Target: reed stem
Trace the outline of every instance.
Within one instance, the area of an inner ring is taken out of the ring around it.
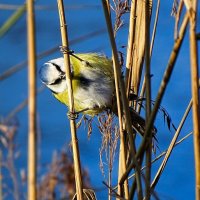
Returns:
[[[116,44],[115,42],[114,35],[112,27],[112,25],[109,13],[107,6],[107,2],[104,0],[102,0],[103,7],[107,25],[107,27],[110,39],[111,47],[112,47],[113,61],[115,81],[115,82],[119,83],[115,86],[117,86],[116,91],[118,91],[117,96],[118,94],[119,96],[119,92],[118,90],[120,89],[121,95],[120,95],[123,108],[123,110],[125,117],[126,125],[126,129],[128,133],[129,142],[131,157],[132,155],[132,159],[135,164],[136,168],[136,177],[137,183],[138,199],[142,199],[142,187],[140,173],[140,169],[135,158],[135,150],[133,146],[133,132],[132,127],[131,118],[129,110],[128,102],[125,89],[124,83],[121,78],[121,75],[119,61],[118,57]]]
[[[119,155],[118,172],[118,184],[121,178],[121,177],[126,170],[126,157],[125,140],[123,128],[123,122],[122,118],[123,116],[122,107],[120,101],[120,97],[119,90],[117,89],[116,92],[117,103],[117,107],[119,123],[120,141]],[[122,188],[122,185],[119,185],[118,189],[118,193],[121,197],[125,196],[126,199],[128,199],[128,180],[125,180]],[[110,18],[111,18],[110,8],[110,4],[109,0],[106,0],[107,8]],[[118,81],[115,81],[115,88],[117,88],[119,88],[119,84]],[[110,186],[109,188],[109,189],[111,193]],[[115,199],[119,199],[118,197]],[[110,196],[109,196],[110,198],[112,197]],[[123,193],[124,191],[124,194]]]
[[[36,123],[36,48],[35,43],[35,26],[34,5],[34,1],[32,0],[27,0],[27,24],[28,28],[27,32],[28,38],[28,87],[29,95],[28,99],[29,105],[28,111],[29,119],[29,127],[28,148],[28,200],[36,200],[37,198],[37,192],[36,188],[37,182],[37,152]]]
[[[199,80],[198,61],[198,52],[197,48],[196,31],[196,17],[197,11],[196,13],[197,8],[196,1],[194,0],[193,3],[193,8],[189,10],[190,14],[190,52],[191,72],[192,91],[193,107],[193,119],[194,139],[194,146],[195,166],[196,186],[196,200],[200,200],[200,104],[199,89],[198,84]]]
[[[145,3],[145,74],[146,98],[146,121],[148,121],[148,119],[151,113],[151,80],[150,73],[151,75],[150,69],[151,65],[150,67],[150,21],[149,4],[149,0],[146,0]],[[151,128],[150,131],[146,134],[148,134],[148,144],[146,152],[146,167],[147,165],[146,172],[145,184],[146,188],[145,193],[145,198],[148,200],[150,199],[150,191],[151,173],[151,161],[152,143],[152,137]]]
[[[69,111],[72,115],[73,114],[75,113],[74,104],[73,92],[71,76],[70,60],[69,55],[67,52],[69,51],[68,37],[67,33],[67,29],[65,17],[64,7],[63,2],[62,0],[58,0],[57,3],[58,3],[58,7],[60,22],[62,44],[66,51],[63,51],[64,60],[64,64],[66,69],[66,79],[68,87],[69,105]],[[75,178],[76,188],[77,200],[83,200],[83,188],[81,170],[80,156],[79,153],[78,141],[76,133],[76,125],[75,120],[74,118],[70,118],[70,125],[72,142],[72,146],[74,163],[74,168]]]

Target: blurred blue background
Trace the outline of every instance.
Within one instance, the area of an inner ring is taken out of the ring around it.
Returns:
[[[106,26],[102,8],[101,1],[88,0],[83,2],[79,0],[70,1],[65,1],[69,40],[71,41],[82,36],[96,31],[100,33],[95,36],[91,36],[86,39],[82,39],[77,43],[71,43],[70,48],[76,52],[99,52],[111,57],[111,49],[106,30]],[[39,145],[40,151],[39,163],[42,165],[50,162],[55,149],[59,151],[64,148],[70,151],[69,145],[70,139],[69,124],[66,116],[67,108],[54,99],[49,91],[46,89],[37,96],[38,113],[37,116],[41,132]],[[193,139],[191,135],[188,139],[175,148],[164,172],[156,188],[156,191],[160,199],[173,199],[175,200],[194,199],[195,195],[194,182],[194,168]],[[191,98],[190,83],[190,66],[189,55],[188,30],[173,73],[161,105],[167,110],[171,117],[174,124],[178,125]],[[160,13],[152,58],[152,98],[155,99],[171,51],[173,46],[174,24],[174,19],[171,15],[172,5],[173,1],[161,1]],[[48,50],[61,44],[59,21],[56,1],[50,0],[44,0],[42,1],[36,1],[36,24],[37,54]],[[81,156],[81,162],[83,166],[88,169],[92,186],[97,189],[97,199],[107,199],[107,191],[101,181],[106,181],[102,175],[99,166],[99,149],[101,146],[101,135],[95,125],[89,141],[87,137],[87,131],[83,126],[78,130],[78,134]],[[15,65],[27,59],[26,22],[26,16],[24,15],[12,28],[7,34],[0,39],[0,74]],[[27,66],[7,79],[0,81],[1,94],[0,92],[0,115],[5,117],[19,104],[27,97]],[[21,155],[17,161],[17,169],[26,168],[27,162],[27,143],[28,135],[27,112],[27,107],[21,111],[17,115],[20,125],[17,138],[18,147],[21,151]],[[167,148],[173,135],[174,131],[170,132],[164,122],[162,112],[157,117],[156,124],[158,131],[158,145],[160,149],[156,152],[158,154]],[[118,49],[126,54],[126,48],[121,48],[121,46],[126,46],[128,35],[128,13],[124,17],[125,26],[118,33],[116,38]],[[56,52],[37,61],[37,69],[45,62],[63,55],[57,50]],[[181,137],[192,131],[191,112],[181,132]],[[4,22],[13,12],[13,10],[0,10],[0,27]],[[113,185],[116,184],[117,164],[115,161],[113,177]],[[10,0],[9,4],[22,5],[24,1],[18,0]],[[160,161],[153,166],[153,173],[158,168]],[[40,6],[50,6],[50,9],[40,9]],[[1,0],[1,4],[7,4],[7,0]],[[117,162],[118,156],[117,152],[115,159]],[[38,78],[38,87],[41,85]],[[152,8],[155,11],[156,4]],[[198,31],[200,27],[198,23]]]

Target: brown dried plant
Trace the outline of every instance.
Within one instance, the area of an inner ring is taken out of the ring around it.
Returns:
[[[111,3],[110,6],[115,13],[115,17],[114,30],[114,35],[116,36],[117,31],[124,25],[123,15],[129,12],[130,10],[129,3],[128,5],[128,0],[113,0],[113,6]]]
[[[20,200],[21,198],[20,188],[21,186],[20,184],[18,171],[16,168],[16,160],[19,156],[20,155],[15,142],[16,135],[18,128],[18,124],[16,120],[13,120],[5,122],[2,118],[0,125],[0,144],[1,146],[0,151],[2,152],[1,163],[1,171],[3,172],[2,177],[2,187],[1,189],[3,194],[2,195],[2,199],[5,198],[13,198],[16,200]],[[7,183],[9,183],[10,182],[9,186]]]
[[[98,117],[98,123],[99,121],[98,128],[102,136],[102,141],[101,146],[99,152],[100,150],[99,156],[100,154],[100,167],[101,171],[104,176],[105,180],[106,179],[106,175],[105,171],[107,171],[108,178],[107,179],[108,188],[109,190],[109,194],[111,194],[112,180],[112,174],[114,163],[116,150],[118,142],[119,136],[119,128],[114,119],[114,114],[109,111],[105,112]]]
[[[20,126],[17,119],[9,118],[9,120],[2,118],[0,124],[0,149],[1,155],[0,160],[1,181],[1,194],[0,199],[12,199],[19,200],[26,199],[25,189],[27,184],[27,171],[23,169],[19,169],[16,163],[20,158],[20,153],[23,149],[17,143],[18,132]],[[40,168],[43,172],[38,178],[38,186],[37,184],[38,195],[37,199],[43,200],[64,199],[72,199],[75,193],[74,172],[74,167],[71,156],[64,150],[60,152],[55,151],[52,157],[52,162],[43,166],[40,166]],[[89,188],[90,186],[89,174],[86,169],[82,169],[83,177],[84,177],[83,182],[84,188]]]
[[[59,154],[56,150],[53,155],[51,164],[49,164],[48,169],[48,170],[45,175],[43,175],[40,182],[38,186],[38,199],[43,200],[65,199],[72,199],[76,191],[75,187],[74,176],[74,165],[71,156],[67,154],[65,150],[64,150],[60,153]],[[89,188],[90,186],[89,175],[87,170],[86,169],[82,169],[83,182],[84,188]]]

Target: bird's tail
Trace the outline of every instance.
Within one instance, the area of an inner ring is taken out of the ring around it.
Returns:
[[[132,124],[133,128],[143,136],[145,132],[145,127],[146,123],[145,119],[138,114],[133,108],[130,108],[130,112],[132,121]],[[153,127],[151,131],[152,131],[153,138],[154,136],[155,138],[155,136],[157,132],[157,131],[156,127]]]

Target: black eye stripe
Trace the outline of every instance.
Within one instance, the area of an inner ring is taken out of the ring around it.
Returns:
[[[51,62],[48,63],[50,63],[54,66],[56,67],[57,71],[61,72],[60,73],[60,74],[59,78],[54,81],[55,82],[48,84],[51,85],[55,85],[61,83],[62,80],[65,79],[66,75],[65,77],[65,72],[62,71],[60,67],[60,66],[55,63]]]
[[[49,62],[54,66],[55,66],[57,70],[63,74],[64,73],[61,69],[60,66],[55,63]]]

